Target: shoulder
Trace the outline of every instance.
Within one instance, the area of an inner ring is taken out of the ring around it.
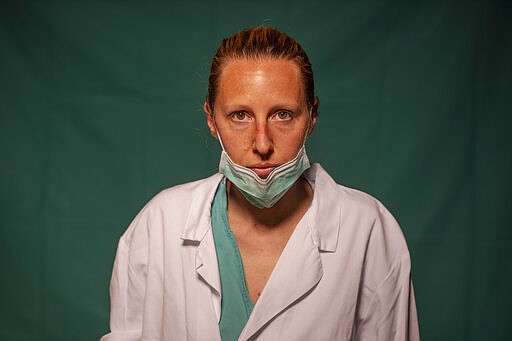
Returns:
[[[407,250],[404,236],[398,222],[390,211],[385,207],[383,203],[373,196],[359,190],[340,185],[338,185],[341,197],[342,210],[342,214],[347,222],[353,224],[355,228],[367,230],[370,244],[374,243],[378,244],[391,246],[391,250],[395,250],[399,253],[407,252]]]
[[[400,226],[390,211],[385,206],[382,202],[373,196],[360,190],[347,187],[342,185],[338,185],[338,192],[339,190],[342,208],[344,215],[349,217],[353,216],[363,220],[375,228],[376,225],[380,225],[384,228],[393,230],[399,234],[402,238]]]
[[[223,175],[216,173],[210,177],[182,184],[167,188],[161,191],[150,200],[139,213],[151,212],[157,210],[162,210],[165,212],[173,212],[177,214],[183,214],[196,200],[210,199]]]
[[[163,232],[163,229],[179,234],[187,221],[191,210],[199,212],[208,210],[219,182],[222,178],[222,175],[217,173],[207,178],[174,186],[163,190],[153,197],[140,211],[135,217],[130,225],[123,235],[122,239],[128,241],[134,238],[147,237],[151,232],[152,234]],[[181,226],[181,229],[173,228],[176,226]]]
[[[375,197],[362,191],[337,184],[333,180],[333,184],[330,189],[326,188],[322,192],[332,191],[337,193],[339,214],[340,215],[339,226],[338,244],[340,252],[354,263],[361,262],[361,268],[364,273],[363,279],[367,287],[374,290],[387,278],[393,273],[393,277],[408,276],[410,269],[410,257],[405,237],[398,222],[386,207]]]
[[[318,164],[314,164],[306,177],[315,184],[315,195],[319,196],[322,201],[329,203],[332,210],[334,201],[341,211],[341,215],[347,217],[356,217],[359,219],[364,218],[369,221],[374,221],[381,216],[388,219],[394,220],[389,212],[381,202],[373,196],[360,190],[352,188],[339,184]]]
[[[316,165],[315,174],[315,190],[320,202],[323,198],[323,204],[319,206],[319,210],[323,212],[322,216],[333,215],[335,210],[339,217],[339,241],[343,244],[349,244],[371,252],[386,253],[382,255],[390,262],[408,253],[407,247],[403,233],[397,221],[387,208],[375,197],[365,192],[336,183],[320,165]]]
[[[346,209],[362,211],[362,212],[373,216],[377,215],[380,210],[385,209],[382,203],[377,199],[373,196],[363,191],[338,184],[337,189],[340,195],[341,201],[342,199],[342,204]]]
[[[222,175],[218,173],[206,178],[178,185],[162,190],[147,203],[146,208],[162,206],[168,206],[168,204],[176,202],[190,201],[194,199],[194,197],[207,195],[215,186],[215,189],[222,176]]]

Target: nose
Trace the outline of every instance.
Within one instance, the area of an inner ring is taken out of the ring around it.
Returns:
[[[256,128],[253,145],[253,152],[259,155],[264,160],[268,159],[273,152],[273,141],[269,129],[267,122],[259,122],[256,124]]]

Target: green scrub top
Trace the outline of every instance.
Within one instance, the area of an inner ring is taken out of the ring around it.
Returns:
[[[224,341],[237,340],[246,324],[253,309],[253,305],[249,295],[246,283],[242,260],[234,235],[229,226],[227,214],[227,206],[226,183],[224,178],[219,185],[212,203],[211,214],[211,220],[221,282],[221,316],[219,324],[221,339]]]

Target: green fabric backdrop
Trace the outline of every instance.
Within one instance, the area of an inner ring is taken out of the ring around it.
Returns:
[[[164,187],[205,177],[216,171],[220,148],[208,134],[202,109],[210,59],[220,39],[245,27],[260,25],[274,26],[296,38],[308,52],[313,64],[321,103],[319,122],[308,144],[310,158],[324,166],[338,182],[367,191],[382,200],[400,222],[411,250],[415,288],[423,340],[505,340],[510,333],[512,274],[511,136],[512,36],[512,7],[510,2],[464,1],[287,2],[201,1],[3,1],[0,7],[0,234],[0,340],[94,340],[108,330],[108,284],[118,238],[144,203]]]

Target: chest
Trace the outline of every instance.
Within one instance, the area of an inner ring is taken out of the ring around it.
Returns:
[[[263,232],[259,231],[248,232],[251,231],[241,225],[232,229],[241,255],[246,283],[250,298],[253,303],[256,303],[262,292],[293,231],[293,226],[283,226],[280,230]]]
[[[352,330],[352,326],[355,316],[358,293],[360,289],[352,274],[342,270],[354,265],[357,261],[353,258],[350,266],[336,260],[336,255],[315,253],[302,246],[283,250],[282,257],[275,266],[275,272],[269,280],[265,282],[266,288],[257,302],[241,339],[250,339],[256,332],[261,340],[348,340]],[[169,328],[170,339],[175,339],[177,332],[184,328],[180,335],[180,339],[214,339],[218,332],[218,326],[209,309],[211,298],[215,299],[219,296],[210,297],[212,293],[203,280],[191,275],[189,281],[178,291],[175,284],[178,280],[166,281],[169,286],[163,295],[154,291],[149,292],[147,299],[156,294],[159,303],[164,296],[164,316],[168,317],[161,325]],[[204,334],[205,330],[209,330],[210,335]],[[248,279],[248,283],[258,283]],[[159,311],[155,318],[162,315]],[[314,254],[321,258],[313,258]],[[272,321],[268,326],[266,321]]]

